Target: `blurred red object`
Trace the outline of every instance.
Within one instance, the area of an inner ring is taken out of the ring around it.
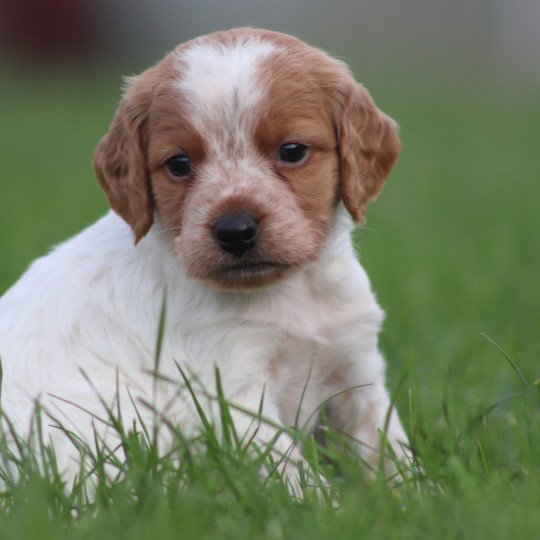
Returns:
[[[91,0],[0,0],[0,39],[3,49],[20,60],[74,60],[91,56],[97,44],[98,30],[95,2]]]

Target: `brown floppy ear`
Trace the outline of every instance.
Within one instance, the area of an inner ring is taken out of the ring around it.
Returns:
[[[341,164],[341,196],[348,211],[356,222],[365,222],[365,213],[369,202],[377,196],[397,159],[401,149],[401,144],[398,137],[396,123],[377,108],[366,89],[354,81],[343,109],[339,134],[339,148]]]
[[[153,92],[145,81],[145,74],[128,81],[128,86],[107,134],[99,142],[94,155],[94,168],[98,181],[105,193],[112,209],[130,225],[134,233],[136,243],[147,233],[153,222],[153,204],[149,182],[149,175],[144,138],[144,131]]]

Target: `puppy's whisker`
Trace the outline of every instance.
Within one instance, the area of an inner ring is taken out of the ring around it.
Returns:
[[[181,227],[179,226],[172,226],[174,227],[163,228],[159,229],[163,232],[178,231],[182,230],[181,229]]]

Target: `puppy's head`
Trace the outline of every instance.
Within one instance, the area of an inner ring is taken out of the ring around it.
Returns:
[[[131,226],[138,242],[151,227],[155,212],[172,238],[176,255],[191,277],[201,279],[225,289],[242,290],[269,284],[296,268],[316,259],[325,243],[331,219],[341,198],[355,221],[363,221],[368,202],[378,194],[401,150],[394,122],[377,109],[366,90],[354,80],[344,64],[290,36],[262,30],[240,29],[205,36],[181,45],[153,67],[128,82],[127,89],[110,128],[96,149],[95,171],[113,209]]]

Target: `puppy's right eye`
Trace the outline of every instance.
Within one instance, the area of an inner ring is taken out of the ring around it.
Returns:
[[[165,162],[165,166],[169,173],[176,178],[181,178],[186,177],[190,175],[192,171],[192,165],[191,160],[188,156],[184,155],[177,155],[170,158]]]
[[[281,146],[278,153],[280,161],[286,163],[290,164],[294,164],[302,162],[306,157],[308,153],[309,149],[306,145],[301,144],[297,143],[286,143]]]

